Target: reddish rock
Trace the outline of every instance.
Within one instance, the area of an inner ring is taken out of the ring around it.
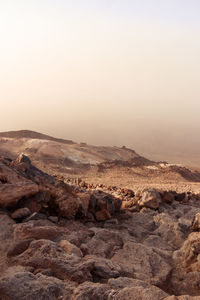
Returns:
[[[192,221],[192,223],[191,227],[192,231],[200,231],[200,213],[197,213]]]
[[[124,271],[124,273],[131,277],[146,281],[147,282],[152,284],[161,285],[165,283],[170,273],[172,268],[164,258],[159,255],[157,251],[153,248],[145,246],[139,243],[128,242],[124,244],[122,249],[118,250],[111,260],[119,264]]]
[[[70,299],[73,289],[76,285],[72,282],[66,281],[64,282],[54,277],[45,276],[41,274],[34,275],[31,273],[19,268],[18,269],[14,268],[10,268],[6,273],[0,280],[0,300],[17,300],[21,299],[26,300],[45,300],[49,299],[54,300],[63,299],[61,300],[66,300]]]
[[[19,200],[23,197],[28,197],[37,193],[38,193],[39,189],[38,185],[28,181],[21,181],[23,182],[18,182],[11,184],[6,184],[0,185],[0,207],[7,208],[16,207],[17,204]]]
[[[77,196],[79,198],[80,202],[80,206],[81,212],[83,215],[83,216],[87,216],[89,208],[91,195],[86,193],[78,193]]]
[[[36,221],[30,221],[26,223],[18,224],[15,225],[14,232],[14,240],[16,241],[24,239],[31,239],[29,238],[38,239],[46,239],[53,240],[63,235],[68,233],[68,229],[60,227],[53,224],[49,221],[47,220],[43,220],[39,221],[35,220]]]
[[[156,209],[158,208],[160,203],[161,203],[161,198],[159,192],[158,192],[154,190],[146,190],[148,191],[144,191],[141,198],[138,202],[139,206],[150,208]]]
[[[12,218],[15,219],[25,218],[31,215],[31,211],[26,207],[22,208],[21,208],[14,211],[11,215]]]
[[[98,211],[97,211],[95,215],[96,216],[96,220],[99,221],[105,221],[111,219],[111,216],[109,212],[105,209],[102,210]]]
[[[77,213],[78,213],[80,205],[80,200],[79,198],[72,195],[69,195],[65,196],[65,195],[55,200],[55,202],[58,206],[59,211],[59,215],[67,218],[70,219],[74,218]]]

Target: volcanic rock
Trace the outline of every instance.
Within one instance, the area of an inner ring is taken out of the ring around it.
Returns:
[[[15,219],[19,219],[27,217],[31,215],[31,211],[26,207],[22,208],[20,208],[14,211],[11,215],[12,218]]]
[[[192,229],[194,231],[200,231],[200,213],[197,213],[194,218],[192,222],[191,230]]]
[[[141,198],[138,202],[139,205],[143,207],[151,208],[156,209],[158,208],[160,203],[161,203],[161,197],[159,193],[160,192],[158,192],[154,190],[147,190],[149,191],[144,191]]]

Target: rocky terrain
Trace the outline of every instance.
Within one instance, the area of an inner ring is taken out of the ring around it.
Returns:
[[[115,186],[88,183],[80,179],[59,178],[48,175],[33,165],[28,157],[22,154],[16,160],[1,157],[0,164],[0,300],[33,300],[48,299],[113,300],[195,300],[200,299],[200,192],[181,192],[157,189],[134,190]]]
[[[147,188],[161,188],[167,190],[171,189],[180,192],[197,192],[200,188],[200,171],[198,170],[187,168],[181,165],[169,164],[165,162],[154,162],[139,155],[134,150],[124,147],[107,147],[87,145],[86,143],[76,143],[69,140],[65,140],[51,137],[43,134],[27,130],[16,131],[0,133],[0,155],[16,159],[21,152],[29,157],[35,166],[47,173],[53,175],[60,177],[64,179],[69,178],[73,180],[80,178],[90,184],[100,184],[108,186],[117,186],[120,188],[126,188],[136,190]]]

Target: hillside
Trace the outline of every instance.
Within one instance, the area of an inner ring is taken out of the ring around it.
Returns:
[[[122,186],[128,188],[153,187],[157,187],[161,186],[167,189],[184,190],[187,182],[187,189],[196,190],[196,184],[200,182],[200,172],[194,169],[192,170],[181,165],[171,164],[164,162],[157,162],[144,158],[133,150],[125,147],[111,147],[87,145],[86,143],[77,143],[48,136],[40,133],[26,130],[15,131],[0,133],[0,155],[14,159],[22,153],[26,154],[36,166],[53,175],[60,176],[64,178],[81,178],[90,184],[95,183],[114,186]]]
[[[4,132],[0,132],[0,137],[9,138],[15,138],[19,139],[24,138],[35,139],[39,139],[53,141],[65,144],[73,144],[74,142],[70,140],[67,140],[59,138],[52,137],[48,135],[44,134],[29,130],[21,130],[17,131],[12,131]]]
[[[11,156],[16,156],[22,152],[24,152],[31,157],[32,161],[44,161],[45,163],[56,164],[61,164],[64,166],[71,166],[96,165],[100,163],[114,161],[129,161],[138,158],[142,159],[134,150],[128,149],[125,147],[104,147],[88,145],[85,143],[80,143],[80,144],[65,140],[54,138],[46,135],[31,131],[25,130],[21,131],[13,131],[4,133],[0,133],[0,152],[10,152]]]

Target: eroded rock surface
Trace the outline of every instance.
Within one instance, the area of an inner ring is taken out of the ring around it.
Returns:
[[[1,158],[0,164],[0,300],[68,300],[177,300],[200,300],[200,241],[199,222],[200,202],[199,195],[178,194],[172,191],[147,190],[135,193],[130,190],[122,189],[120,193],[126,196],[124,200],[113,193],[107,193],[101,190],[70,186],[44,173],[33,166],[28,158],[22,155],[15,161]],[[27,186],[35,188],[30,190]]]

